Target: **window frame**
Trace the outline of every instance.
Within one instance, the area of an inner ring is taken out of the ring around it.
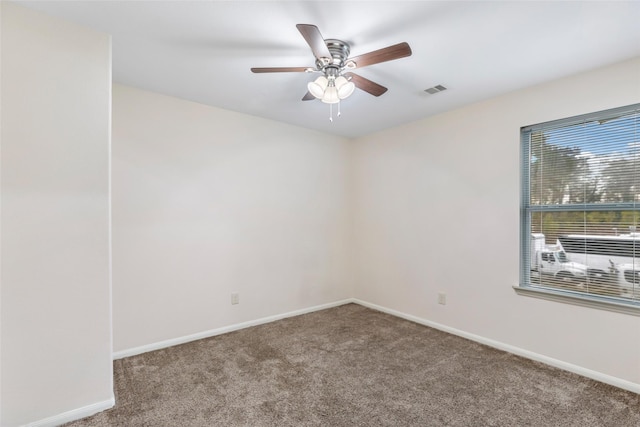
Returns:
[[[616,298],[573,291],[532,285],[530,280],[531,274],[531,217],[534,212],[599,211],[619,211],[638,210],[638,205],[634,202],[610,203],[589,203],[553,205],[531,205],[530,154],[530,136],[532,132],[544,129],[555,129],[579,124],[618,115],[628,114],[633,111],[640,111],[640,103],[626,106],[526,126],[520,128],[520,249],[519,284],[512,287],[518,295],[533,297],[558,302],[633,315],[640,316],[640,301],[627,301]]]

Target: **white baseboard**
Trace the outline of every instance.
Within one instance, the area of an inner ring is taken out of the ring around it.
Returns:
[[[114,360],[132,356],[169,347],[193,341],[227,333],[250,327],[268,323],[282,319],[296,316],[355,302],[352,298],[338,301],[275,315],[223,327],[158,342],[125,350],[114,352],[112,356]]]
[[[53,427],[84,418],[114,407],[115,403],[115,399],[113,395],[110,399],[89,405],[69,411],[50,417],[24,425],[24,427]]]
[[[536,353],[517,347],[457,329],[391,309],[357,299],[352,299],[351,302],[404,319],[452,334],[501,350],[555,367],[570,372],[604,383],[636,393],[640,394],[640,384],[635,383],[595,371]]]

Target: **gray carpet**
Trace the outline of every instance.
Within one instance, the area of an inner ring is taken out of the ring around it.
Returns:
[[[478,426],[640,426],[640,395],[622,390],[354,304],[350,304],[115,361],[116,407],[66,426]]]

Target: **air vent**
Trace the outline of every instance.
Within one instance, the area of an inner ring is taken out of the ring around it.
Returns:
[[[443,91],[447,90],[447,88],[441,85],[437,85],[435,86],[424,90],[426,92],[432,95]]]

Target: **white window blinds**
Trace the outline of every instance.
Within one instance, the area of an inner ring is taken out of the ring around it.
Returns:
[[[640,104],[521,128],[522,150],[521,252],[522,257],[521,286],[555,291],[569,296],[636,305],[640,300],[640,130]]]

